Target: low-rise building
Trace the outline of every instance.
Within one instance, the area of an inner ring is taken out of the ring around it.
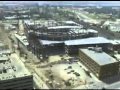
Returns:
[[[115,50],[120,50],[120,40],[110,40],[110,41],[112,45],[112,49]]]
[[[80,39],[72,40],[68,40],[64,42],[65,44],[65,52],[69,54],[79,53],[78,52],[78,50],[79,48],[92,47],[98,46],[103,47],[104,50],[107,50],[108,47],[112,45],[111,44],[110,41],[103,37],[92,37],[88,38]]]
[[[96,48],[90,47],[92,48],[84,49],[80,49],[79,52],[80,61],[91,71],[94,75],[100,79],[103,79],[108,77],[113,76],[117,74],[118,74],[119,70],[119,62],[115,59],[107,54],[108,53],[103,52],[101,48],[99,47],[100,48],[96,47],[98,48],[94,47]]]

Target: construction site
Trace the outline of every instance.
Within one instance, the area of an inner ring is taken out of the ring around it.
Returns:
[[[119,80],[119,76],[120,72],[119,68],[119,59],[114,58],[115,51],[120,50],[118,40],[116,40],[116,43],[100,34],[99,30],[90,28],[83,24],[78,23],[81,21],[81,17],[77,18],[79,22],[76,21],[76,17],[73,13],[69,11],[68,7],[60,8],[46,6],[44,7],[39,7],[39,11],[37,6],[21,9],[16,7],[11,13],[11,10],[6,11],[4,20],[1,20],[0,25],[0,38],[1,42],[5,44],[2,48],[2,54],[4,53],[3,49],[10,48],[5,51],[5,54],[8,54],[6,58],[0,58],[1,63],[5,59],[9,57],[16,60],[14,65],[18,66],[18,70],[20,68],[19,63],[23,63],[21,65],[23,68],[24,66],[26,71],[22,70],[20,72],[24,74],[23,77],[28,75],[29,79],[27,82],[26,87],[26,88],[43,89],[87,89],[91,89],[95,88],[100,89],[107,88],[111,83],[115,79]],[[53,17],[63,18],[67,18],[65,20],[59,19],[59,20]],[[101,63],[106,61],[106,63],[102,67]],[[108,73],[105,75],[104,67]],[[52,13],[48,14],[48,11],[51,10]],[[103,58],[107,59],[103,62]],[[17,86],[12,87],[17,89]],[[59,14],[63,13],[63,16]],[[2,45],[0,42],[0,48]],[[13,62],[8,60],[7,62]],[[111,66],[115,64],[115,67]],[[108,72],[114,72],[112,74]],[[104,78],[100,78],[99,80],[99,76]],[[15,72],[18,74],[19,71]],[[27,72],[25,74],[22,72]],[[34,87],[27,86],[30,85]],[[96,63],[100,61],[100,63]],[[64,12],[63,9],[65,8]],[[116,76],[112,75],[115,74]],[[18,84],[19,89],[23,84],[19,88]]]

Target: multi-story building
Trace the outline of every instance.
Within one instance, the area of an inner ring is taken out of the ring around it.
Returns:
[[[11,55],[7,54],[9,55],[5,54],[9,52],[2,52],[2,49],[0,52],[0,89],[33,89],[33,77],[31,73],[27,70],[22,62],[23,61],[17,60]]]
[[[14,60],[12,60],[5,58],[1,60],[4,60],[4,62],[0,62],[0,67],[1,65],[0,72],[0,88],[3,89],[33,89],[33,77],[29,72],[24,66],[24,65],[21,64],[21,62]]]
[[[84,49],[80,49],[79,52],[80,61],[91,71],[94,75],[100,79],[103,79],[107,77],[113,76],[117,74],[118,74],[119,70],[119,62],[115,59],[107,54],[108,53],[103,52],[101,48],[99,47],[100,48],[95,48],[91,47],[93,48]]]

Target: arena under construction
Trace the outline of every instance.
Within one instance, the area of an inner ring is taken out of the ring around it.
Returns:
[[[28,21],[24,21],[25,33],[27,37],[29,44],[29,50],[30,50],[40,58],[42,57],[44,58],[51,54],[53,54],[55,51],[55,54],[61,52],[65,53],[65,46],[68,44],[65,44],[65,42],[73,40],[84,39],[84,38],[88,39],[91,38],[91,37],[96,39],[97,36],[98,38],[98,32],[96,30],[90,29],[85,29],[83,26],[72,21],[63,21],[59,22],[61,21],[48,20],[48,21],[41,22],[37,23],[39,22]],[[56,50],[58,52],[56,53]],[[72,46],[74,46],[73,44]],[[69,53],[68,51],[67,53]]]

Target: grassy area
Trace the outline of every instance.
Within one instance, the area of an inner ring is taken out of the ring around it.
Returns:
[[[88,13],[90,14],[86,14],[87,16],[93,19],[98,19],[107,18],[108,16],[104,14],[96,14],[90,13],[92,14]]]

